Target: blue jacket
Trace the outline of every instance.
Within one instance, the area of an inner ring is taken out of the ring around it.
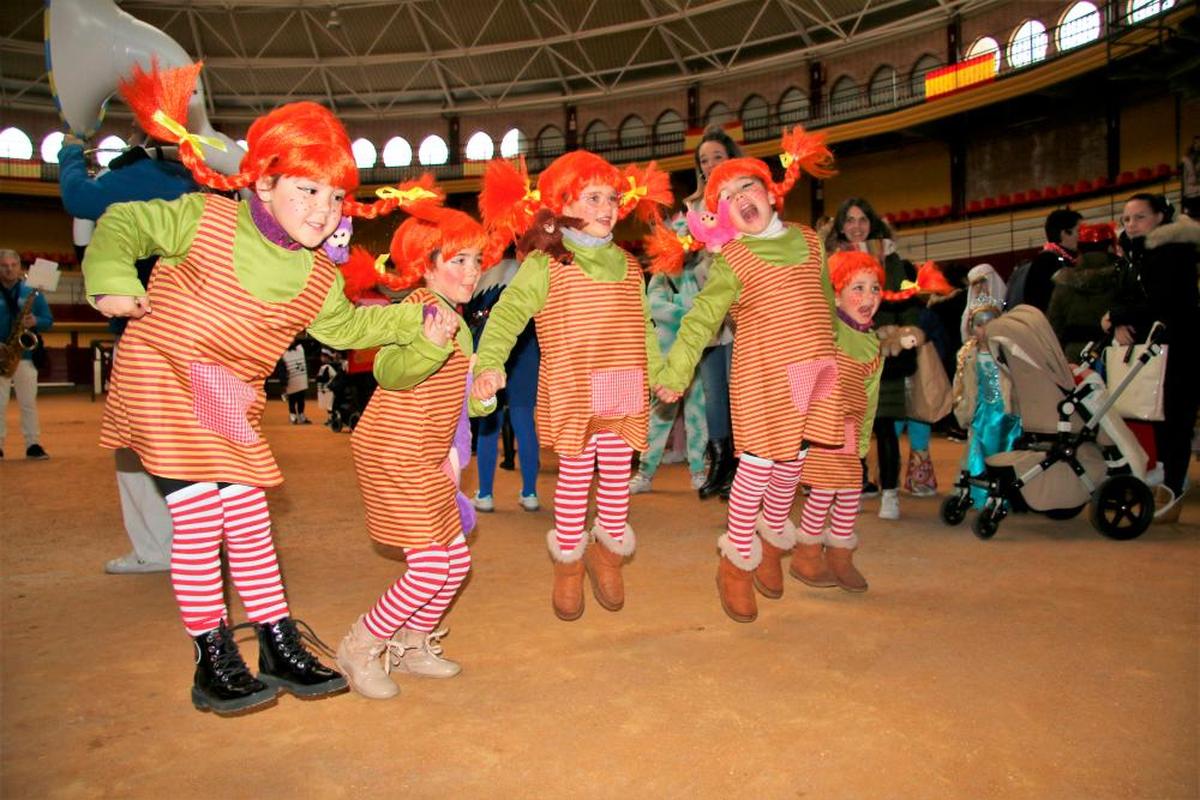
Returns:
[[[13,314],[18,313],[32,290],[22,281],[17,282],[11,290],[6,290],[0,287],[0,292],[5,296],[0,299],[0,337],[6,340],[12,331],[13,319]],[[49,329],[54,324],[48,303],[44,294],[39,294],[34,301],[31,309],[36,321],[34,330],[40,333]],[[22,357],[27,360],[32,360],[32,351],[26,351]],[[15,309],[10,309],[15,300]]]
[[[172,200],[186,193],[197,190],[197,185],[183,165],[167,161],[161,161],[146,157],[110,171],[96,178],[89,177],[82,146],[76,145],[63,146],[59,155],[60,189],[64,207],[71,216],[96,221],[112,203],[159,199]]]

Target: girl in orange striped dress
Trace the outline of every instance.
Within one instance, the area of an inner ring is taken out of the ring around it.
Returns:
[[[845,416],[845,446],[837,450],[812,448],[804,465],[804,482],[812,488],[803,508],[800,530],[793,533],[796,543],[789,571],[797,580],[818,588],[838,586],[853,593],[867,590],[867,582],[853,564],[852,555],[859,543],[854,531],[862,488],[860,459],[867,454],[879,393],[879,381],[882,368],[879,340],[872,329],[872,321],[883,296],[884,268],[868,252],[850,251],[836,253],[829,257],[829,272],[837,309],[836,328],[838,379]],[[830,528],[825,530],[826,515],[830,515]]]
[[[187,194],[177,200],[116,204],[100,219],[83,265],[88,298],[107,317],[131,317],[114,368],[100,434],[103,447],[134,449],[164,494],[174,527],[170,577],[186,630],[193,637],[196,666],[191,694],[195,708],[231,714],[268,704],[281,689],[302,697],[317,697],[345,690],[345,679],[308,652],[285,597],[264,490],[283,481],[260,427],[265,400],[261,385],[293,338],[305,328],[320,341],[339,349],[423,340],[421,310],[415,307],[354,309],[344,297],[340,272],[319,248],[345,215],[374,216],[396,209],[405,193],[367,206],[351,199],[359,177],[345,129],[327,110],[313,103],[286,104],[256,121],[248,130],[248,149],[237,175],[223,176],[204,164],[197,140],[183,128],[199,65],[166,72],[137,70],[121,89],[144,130],[156,138],[180,142],[180,157],[201,184],[224,190],[251,189],[249,202],[240,203],[216,194]],[[259,638],[259,673],[256,678],[242,660],[228,624],[221,565],[223,544],[232,581]],[[147,290],[138,281],[134,261],[152,254],[161,256]],[[435,196],[427,187],[412,187],[416,195]]]
[[[611,242],[613,225],[633,210],[653,218],[672,200],[667,177],[650,166],[645,172],[630,166],[624,175],[603,159],[587,151],[574,151],[555,160],[538,178],[536,192],[529,191],[528,177],[503,160],[489,163],[479,205],[488,228],[514,239],[530,231],[539,241],[491,311],[479,348],[474,396],[489,399],[504,383],[503,367],[516,339],[533,318],[542,354],[536,414],[539,440],[559,456],[559,478],[555,493],[555,525],[546,538],[555,570],[551,604],[560,620],[576,620],[583,612],[582,578],[587,569],[597,601],[607,610],[618,611],[625,601],[621,565],[635,550],[635,533],[628,524],[629,472],[633,450],[646,449],[649,387],[656,378],[661,359],[638,261]],[[590,489],[598,462],[597,518],[588,544],[585,526]],[[534,223],[533,216],[542,208],[550,211]]]
[[[409,288],[424,280],[402,303],[422,309],[425,338],[404,346],[383,346],[375,357],[374,373],[379,385],[353,433],[351,443],[370,536],[380,544],[403,548],[408,569],[366,614],[357,619],[337,650],[337,662],[355,691],[371,699],[388,699],[399,692],[389,675],[392,668],[427,677],[448,678],[460,673],[459,665],[442,657],[437,625],[471,569],[466,536],[474,526],[474,509],[458,489],[460,470],[470,458],[470,436],[464,403],[469,389],[473,335],[454,308],[470,300],[483,268],[499,261],[479,223],[460,211],[417,205],[392,238],[390,253],[399,277],[393,288]],[[475,402],[470,410],[481,416],[491,409]]]
[[[736,325],[730,386],[733,438],[740,460],[730,492],[727,533],[717,541],[720,554],[717,582],[722,609],[737,622],[751,622],[758,616],[753,585],[774,598],[782,592],[781,554],[792,547],[794,532],[786,523],[809,447],[842,448],[846,432],[837,391],[832,299],[820,239],[811,228],[783,223],[778,214],[787,193],[803,170],[821,177],[830,175],[832,156],[820,137],[797,128],[783,137],[784,179],[776,184],[766,163],[754,158],[737,158],[720,163],[710,174],[705,191],[705,205],[715,213],[721,200],[727,201],[737,238],[725,244],[715,258],[705,286],[682,321],[678,337],[667,358],[657,395],[665,402],[675,402],[689,383],[701,354],[729,311]],[[681,253],[651,242],[659,259],[678,258]]]

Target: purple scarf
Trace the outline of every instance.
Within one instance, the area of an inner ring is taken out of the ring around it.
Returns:
[[[249,202],[250,213],[252,220],[259,231],[267,240],[280,247],[289,250],[300,250],[303,246],[290,237],[262,202],[256,195],[251,194]]]

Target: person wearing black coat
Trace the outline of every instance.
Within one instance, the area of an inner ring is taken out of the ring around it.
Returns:
[[[1021,303],[1035,306],[1045,314],[1048,310],[1052,293],[1054,288],[1053,277],[1060,269],[1074,265],[1077,261],[1078,227],[1082,217],[1078,212],[1068,209],[1056,209],[1047,216],[1044,226],[1047,240],[1043,248],[1033,259],[1028,269]]]

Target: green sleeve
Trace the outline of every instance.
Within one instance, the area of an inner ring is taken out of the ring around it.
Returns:
[[[658,384],[663,371],[664,363],[654,323],[651,315],[650,302],[643,290],[641,296],[645,325],[645,340],[647,360],[647,374],[648,386],[652,388]]]
[[[479,344],[475,373],[490,369],[503,373],[505,364],[518,337],[525,329],[530,319],[544,307],[549,292],[550,262],[548,255],[535,251],[527,257],[490,312]]]
[[[739,298],[742,284],[723,257],[718,254],[714,259],[704,288],[694,299],[692,309],[684,316],[675,342],[666,358],[657,384],[675,391],[684,391],[692,381],[695,369],[707,345],[720,328],[729,309]]]
[[[859,436],[858,449],[860,458],[865,458],[868,454],[874,421],[877,414],[882,366],[881,359],[880,366],[869,375],[865,382],[865,388],[867,399],[867,404],[863,423]]]
[[[346,298],[343,289],[345,278],[338,272],[320,311],[307,330],[314,338],[335,349],[360,349],[393,344],[411,345],[436,349],[424,336],[423,329],[422,305],[415,303],[357,307]]]
[[[134,262],[151,255],[161,256],[163,265],[175,264],[186,255],[197,230],[204,206],[204,195],[190,192],[173,201],[156,200],[112,204],[98,221],[91,242],[87,248],[82,266],[89,303],[96,295],[145,296],[146,290],[139,280]]]
[[[449,342],[444,346],[436,345],[422,334],[407,344],[392,344],[382,347],[376,355],[374,363],[374,375],[380,387],[391,390],[403,390],[410,389],[424,381],[438,370],[446,361],[454,348]],[[422,304],[412,303],[394,307],[413,306],[419,309],[423,308]]]

